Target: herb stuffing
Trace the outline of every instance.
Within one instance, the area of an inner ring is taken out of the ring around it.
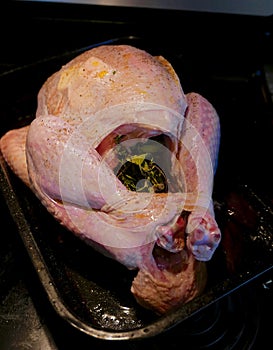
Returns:
[[[119,164],[116,169],[118,178],[125,186],[128,190],[139,192],[162,193],[168,192],[168,185],[166,176],[164,172],[155,160],[159,153],[155,146],[148,143],[139,142],[130,149],[125,148],[122,144],[119,144],[117,148],[117,153],[119,161]],[[120,141],[121,137],[115,140]],[[151,151],[149,152],[143,153],[143,151]]]

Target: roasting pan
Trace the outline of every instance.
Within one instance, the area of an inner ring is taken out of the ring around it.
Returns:
[[[162,43],[150,42],[134,37],[113,39],[40,61],[5,73],[0,76],[1,94],[0,100],[1,122],[1,136],[10,129],[23,126],[30,123],[35,114],[37,93],[46,78],[79,53],[95,45],[128,43],[156,54],[165,56],[173,65],[181,79],[185,92],[193,91],[200,92],[215,105],[219,115],[222,129],[222,135],[218,168],[215,178],[214,197],[215,213],[223,235],[222,241],[211,261],[207,263],[208,271],[208,284],[203,294],[185,305],[163,316],[159,316],[143,308],[136,303],[130,292],[130,286],[136,272],[127,270],[124,266],[99,254],[55,221],[33,194],[9,169],[1,155],[0,179],[1,191],[17,227],[27,252],[51,303],[59,316],[81,331],[95,338],[117,340],[136,339],[154,336],[177,325],[238,289],[249,283],[254,283],[271,271],[273,266],[273,238],[271,201],[255,184],[256,174],[252,175],[245,169],[249,161],[244,147],[236,148],[240,144],[251,144],[252,136],[252,115],[254,120],[256,114],[252,107],[245,111],[249,123],[248,132],[244,140],[239,138],[241,128],[240,119],[237,119],[237,134],[231,121],[240,115],[244,124],[245,120],[241,113],[244,108],[244,89],[247,96],[252,88],[257,95],[257,86],[261,81],[253,81],[251,85],[240,82],[240,86],[232,89],[234,96],[223,98],[230,89],[230,81],[221,80],[208,62],[203,62],[203,68],[186,55],[180,47],[171,50]],[[263,113],[263,104],[259,103],[257,108]],[[240,100],[235,98],[240,94]]]

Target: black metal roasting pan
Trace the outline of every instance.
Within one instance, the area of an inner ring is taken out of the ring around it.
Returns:
[[[148,42],[140,38],[128,37],[109,40],[101,44],[112,44],[127,43],[145,49],[154,55],[163,55],[172,63],[180,78],[185,92],[195,91],[200,93],[212,102],[216,108],[220,117],[222,130],[218,169],[215,177],[214,198],[216,216],[224,238],[212,259],[208,264],[208,284],[203,294],[185,305],[163,316],[159,316],[143,308],[136,303],[130,292],[130,285],[136,272],[128,270],[123,266],[101,255],[65,229],[50,215],[33,194],[11,171],[1,156],[0,179],[1,191],[17,227],[27,252],[51,303],[59,315],[81,331],[96,338],[119,340],[151,337],[171,328],[248,283],[254,283],[271,271],[273,266],[273,253],[272,207],[270,197],[266,188],[267,159],[265,154],[267,125],[270,106],[264,102],[264,83],[262,74],[256,74],[257,66],[245,67],[244,77],[231,79],[238,72],[235,66],[230,66],[228,71],[208,60],[193,59],[179,46],[171,49],[161,41]],[[45,79],[69,60],[90,47],[69,52],[0,74],[1,93],[0,98],[1,128],[0,136],[10,129],[29,124],[35,115],[37,93]]]

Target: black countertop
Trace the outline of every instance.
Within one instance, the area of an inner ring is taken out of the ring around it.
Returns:
[[[0,74],[4,75],[23,66],[58,55],[64,55],[68,52],[117,37],[132,35],[138,37],[156,38],[158,43],[162,37],[169,37],[169,46],[178,45],[191,50],[195,59],[207,59],[212,49],[220,58],[234,66],[237,61],[240,68],[249,64],[254,60],[262,65],[273,63],[272,44],[272,17],[266,18],[261,17],[199,13],[142,9],[114,8],[109,7],[44,3],[21,2],[9,2],[0,13],[1,43]],[[2,195],[0,195],[0,209],[2,222],[0,252],[0,350],[40,349],[44,350],[67,349],[68,344],[72,346],[77,345],[80,349],[99,348],[139,349],[144,343],[132,342],[120,344],[101,341],[81,334],[57,316],[46,297],[17,233],[17,229],[9,213]],[[267,319],[272,317],[272,277],[268,275],[250,288],[262,316],[260,330],[256,344],[251,349],[259,349],[264,339],[272,340]],[[145,341],[153,349],[162,349],[167,346],[172,349],[180,349],[184,342],[178,339],[179,331],[169,333],[159,338]],[[240,292],[249,296],[249,289]],[[219,48],[215,52],[215,45]]]

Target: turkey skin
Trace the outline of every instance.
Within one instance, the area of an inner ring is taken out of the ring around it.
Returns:
[[[45,81],[38,94],[38,102],[35,120],[25,127],[8,131],[0,140],[1,151],[6,161],[17,176],[31,189],[46,208],[62,225],[103,254],[138,272],[132,283],[131,291],[139,304],[159,314],[165,313],[187,302],[203,292],[206,285],[206,261],[211,259],[221,240],[221,233],[214,216],[212,196],[214,175],[216,170],[220,138],[220,124],[216,109],[202,96],[196,92],[184,93],[178,77],[171,64],[162,56],[154,56],[143,50],[127,45],[104,45],[92,49],[81,54],[69,62]]]

